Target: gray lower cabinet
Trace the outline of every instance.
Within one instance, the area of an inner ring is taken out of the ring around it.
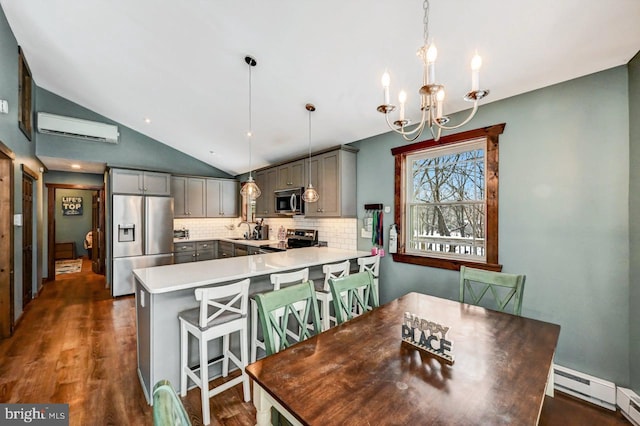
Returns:
[[[355,217],[357,213],[356,204],[356,153],[346,150],[336,150],[313,156],[310,162],[311,182],[319,193],[319,200],[314,203],[305,204],[305,216],[310,217]]]
[[[197,218],[206,216],[206,178],[201,178],[178,176],[171,176],[171,194],[174,198],[174,218]]]
[[[216,249],[217,241],[213,240],[211,241],[184,242],[174,243],[174,264],[193,262],[196,261],[211,260],[216,258]]]
[[[172,176],[166,173],[127,169],[110,169],[111,191],[115,194],[157,195],[162,196],[169,196],[171,193],[170,181]]]
[[[206,217],[238,217],[238,212],[239,188],[237,180],[221,179],[206,179]]]
[[[217,258],[230,258],[235,256],[234,244],[230,242],[224,241],[218,241],[217,252]]]

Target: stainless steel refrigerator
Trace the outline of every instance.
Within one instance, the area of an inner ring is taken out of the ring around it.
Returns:
[[[125,195],[113,195],[112,214],[112,286],[112,297],[134,294],[135,282],[132,271],[136,269],[173,263],[173,226],[174,210],[172,197]]]

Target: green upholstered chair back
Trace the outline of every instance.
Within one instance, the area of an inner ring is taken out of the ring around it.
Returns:
[[[333,299],[334,308],[337,324],[340,324],[357,316],[359,312],[364,312],[379,306],[378,298],[374,286],[374,279],[371,271],[366,271],[339,278],[329,280],[331,290]]]
[[[522,308],[522,302],[525,280],[525,275],[520,275],[489,271],[465,267],[461,265],[460,274],[460,302],[468,303],[476,305],[482,305],[486,307],[504,312],[509,312],[509,305],[513,306],[510,313],[520,316]],[[483,298],[486,296],[492,299],[484,303]]]
[[[161,380],[154,386],[153,393],[153,422],[154,426],[191,426],[191,423],[182,403],[168,380]]]
[[[270,355],[278,352],[298,342],[306,339],[322,331],[313,281],[306,282],[289,286],[284,288],[255,296],[263,332],[266,354]]]

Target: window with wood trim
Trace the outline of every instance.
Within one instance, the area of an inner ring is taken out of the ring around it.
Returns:
[[[456,270],[462,265],[498,271],[502,268],[498,261],[498,136],[503,132],[505,124],[492,126],[442,137],[439,141],[429,140],[392,149],[395,160],[395,221],[399,228],[398,243],[398,253],[392,255],[395,261]]]

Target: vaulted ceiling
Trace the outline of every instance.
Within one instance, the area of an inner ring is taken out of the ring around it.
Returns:
[[[389,131],[376,107],[383,102],[380,78],[385,69],[391,73],[392,101],[401,88],[408,92],[408,116],[417,118],[417,93],[423,72],[414,52],[423,44],[423,2],[418,0],[334,0],[312,1],[288,0],[248,0],[234,1],[190,0],[175,2],[144,0],[0,0],[14,34],[27,57],[37,85],[234,175],[249,170],[249,146],[246,135],[249,117],[249,70],[243,58],[249,53],[259,62],[252,72],[253,126],[252,168],[306,153],[309,139],[308,118],[304,105],[311,101],[317,108],[312,117],[312,149],[352,142]],[[447,87],[446,114],[470,107],[461,99],[471,85],[469,63],[476,49],[483,59],[479,85],[492,91],[484,104],[627,63],[640,49],[640,1],[587,2],[576,0],[540,0],[533,2],[498,0],[432,0],[430,7],[430,35],[438,47],[436,78]]]

